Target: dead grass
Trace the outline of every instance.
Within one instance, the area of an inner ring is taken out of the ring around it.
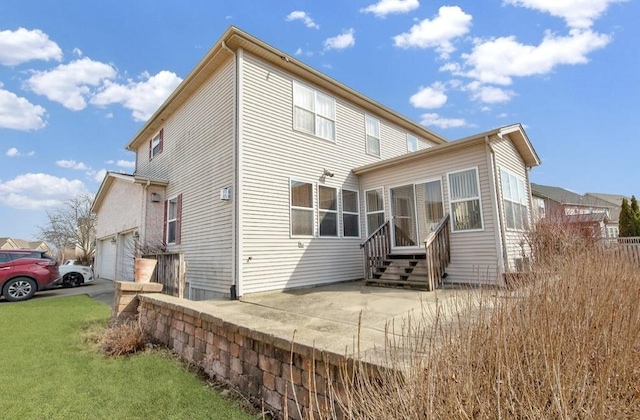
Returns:
[[[140,326],[137,321],[128,321],[111,326],[98,332],[92,334],[91,338],[97,345],[100,351],[109,356],[118,356],[134,354],[145,349],[150,342],[149,336],[143,330]]]
[[[531,244],[536,256],[532,273],[522,276],[509,291],[486,290],[469,294],[452,313],[423,314],[422,318],[407,320],[398,339],[389,340],[385,353],[385,363],[391,369],[373,369],[367,363],[357,363],[353,369],[343,369],[342,381],[346,384],[345,389],[335,393],[334,398],[346,418],[371,419],[477,418],[481,419],[520,418],[540,419],[557,418],[640,418],[640,270],[622,257],[608,253],[580,232],[558,225],[543,227],[532,235]]]

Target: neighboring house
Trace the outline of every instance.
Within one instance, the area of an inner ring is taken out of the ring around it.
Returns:
[[[532,182],[531,186],[534,208],[541,209],[537,213],[542,217],[563,218],[570,222],[596,226],[597,235],[601,237],[617,237],[620,211],[620,205],[615,204],[615,199],[610,197],[619,197],[606,194],[612,201],[602,199],[594,194],[581,195],[559,187],[540,185]]]
[[[46,251],[49,255],[52,253],[51,249],[45,242],[41,241],[27,241],[22,239],[14,238],[4,237],[0,239],[0,249],[29,249]]]
[[[361,246],[371,234],[389,226],[390,256],[425,257],[423,242],[438,223],[450,215],[450,263],[446,270],[448,282],[504,284],[503,274],[518,269],[525,254],[524,235],[529,226],[531,205],[528,170],[541,163],[520,124],[494,129],[453,143],[238,29],[231,27],[126,146],[137,155],[134,175],[107,173],[91,208],[97,215],[97,242],[96,272],[105,279],[131,279],[131,244],[150,244],[183,253],[187,266],[188,298],[198,300],[317,285],[364,278],[366,257]]]

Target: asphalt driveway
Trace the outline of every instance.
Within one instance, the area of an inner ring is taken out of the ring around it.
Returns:
[[[109,280],[96,279],[91,283],[74,288],[64,288],[60,287],[36,293],[32,299],[33,300],[50,298],[85,294],[94,299],[110,306],[112,305],[114,296],[114,282]],[[10,303],[3,298],[0,298],[0,304]]]

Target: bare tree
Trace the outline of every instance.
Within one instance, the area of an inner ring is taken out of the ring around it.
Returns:
[[[95,250],[95,237],[96,215],[91,213],[92,197],[87,194],[80,194],[75,197],[65,201],[61,206],[46,212],[48,220],[46,225],[39,227],[40,237],[57,248],[58,258],[62,259],[64,254],[64,250],[71,248],[76,250],[77,257],[83,264],[89,264],[94,256]]]

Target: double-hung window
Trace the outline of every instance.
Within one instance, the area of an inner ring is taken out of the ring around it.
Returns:
[[[314,235],[314,211],[313,188],[313,184],[309,183],[291,180],[290,185],[290,210],[291,236],[305,236],[310,237]]]
[[[367,115],[365,118],[366,140],[366,152],[376,156],[380,156],[380,125],[379,120]]]
[[[360,232],[358,192],[356,191],[342,189],[342,209],[343,231],[343,237],[360,237]]]
[[[300,131],[314,135],[331,141],[335,141],[335,101],[334,99],[315,90],[294,81],[293,83],[294,123],[294,129]]]
[[[381,226],[384,224],[384,209],[383,188],[371,190],[365,192],[365,197],[367,230],[367,234],[370,235],[374,232]]]
[[[165,213],[164,236],[166,244],[181,244],[181,230],[182,208],[182,194],[165,201]]]
[[[408,152],[414,152],[418,150],[418,138],[410,134],[407,134],[407,148]]]
[[[319,237],[338,237],[338,208],[337,189],[332,187],[322,186],[322,185],[318,187],[319,204],[318,202],[319,226]]]
[[[478,172],[476,167],[471,169],[450,173],[448,174],[450,202],[452,219],[452,227],[453,231],[463,231],[482,230],[483,226],[480,195],[480,190],[478,180]]]
[[[156,156],[162,152],[163,148],[163,128],[149,141],[149,160],[153,159]]]
[[[504,206],[505,222],[507,228],[517,230],[526,230],[528,227],[528,222],[527,199],[525,189],[525,183],[523,179],[517,177],[504,169],[501,169],[501,177],[503,201]]]

